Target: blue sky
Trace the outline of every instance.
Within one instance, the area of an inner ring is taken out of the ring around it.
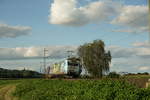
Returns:
[[[137,40],[141,41],[146,40],[147,40],[147,35],[145,34],[140,35],[135,37],[134,35],[130,34],[121,33],[117,33],[111,32],[113,29],[118,28],[117,26],[105,24],[104,23],[98,24],[93,24],[87,25],[80,27],[68,27],[60,25],[53,25],[48,23],[48,16],[50,12],[49,11],[51,2],[54,2],[51,0],[5,0],[1,0],[0,5],[0,21],[6,23],[10,25],[14,25],[31,26],[32,28],[32,34],[29,36],[24,36],[11,39],[11,38],[0,39],[0,46],[3,47],[31,46],[46,45],[79,45],[85,42],[91,41],[95,39],[102,39],[107,43],[105,44],[112,45],[123,45],[127,46],[131,43]],[[145,5],[147,4],[146,0],[125,0],[125,4],[131,4],[129,5],[136,4]],[[82,3],[86,1],[87,0],[82,0]],[[127,42],[125,44],[124,40],[125,41]],[[119,41],[122,40],[123,38],[123,41]],[[125,40],[128,39],[128,41]]]
[[[111,22],[105,21],[91,22],[87,24],[76,26],[72,26],[71,24],[67,25],[63,23],[59,24],[55,24],[49,23],[49,19],[50,20],[48,16],[52,15],[50,10],[52,9],[51,5],[55,2],[52,0],[0,0],[0,24],[7,24],[4,26],[9,26],[11,27],[20,25],[22,27],[28,27],[27,29],[32,28],[29,35],[24,35],[13,37],[0,37],[0,47],[3,48],[17,48],[26,47],[24,48],[32,47],[57,46],[67,46],[65,45],[72,46],[77,46],[82,44],[86,42],[90,42],[93,40],[98,39],[102,39],[105,43],[107,47],[112,46],[117,46],[121,47],[125,49],[132,48],[142,48],[140,47],[133,47],[134,43],[138,44],[143,43],[148,40],[148,31],[132,32],[136,30],[132,30],[130,29],[137,28],[141,28],[141,25],[140,27],[135,25],[136,26],[130,25],[134,27],[129,27],[130,32],[125,32],[122,30],[127,30],[127,24],[125,23],[121,23],[122,25],[119,24],[115,22],[115,24],[108,24]],[[125,6],[131,5],[134,6],[147,6],[147,0],[113,0],[113,2],[118,2],[120,1]],[[99,0],[78,0],[78,6],[85,7],[83,6],[89,5],[94,2],[96,2]],[[144,63],[144,65],[140,64],[138,65],[140,66],[144,66],[146,67],[150,65]],[[120,62],[120,58],[119,60],[114,58],[114,63],[116,60]],[[119,15],[113,15],[112,18],[116,16],[116,19]],[[100,2],[102,1],[106,1],[104,0],[100,0]],[[108,19],[109,21],[114,19]],[[124,69],[122,66],[120,69]],[[132,72],[135,72],[134,68]],[[62,14],[60,13],[60,15],[64,15]],[[56,20],[55,23],[57,22]]]

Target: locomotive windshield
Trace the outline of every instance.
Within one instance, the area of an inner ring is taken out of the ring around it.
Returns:
[[[68,58],[68,66],[79,66],[80,62],[80,59],[73,57],[72,58]]]
[[[71,66],[78,66],[79,64],[78,63],[68,62],[68,65]]]

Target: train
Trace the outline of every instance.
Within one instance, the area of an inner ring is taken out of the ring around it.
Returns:
[[[71,77],[76,78],[74,77],[79,77],[82,71],[82,67],[81,60],[79,58],[75,57],[70,57],[60,62],[56,63],[49,67],[49,72],[48,76],[52,78],[53,77]]]

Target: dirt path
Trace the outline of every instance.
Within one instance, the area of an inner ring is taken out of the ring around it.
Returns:
[[[0,100],[18,100],[12,96],[11,93],[15,90],[15,86],[17,85],[12,84],[14,85],[7,85],[0,89]]]

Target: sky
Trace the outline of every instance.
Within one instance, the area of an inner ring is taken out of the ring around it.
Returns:
[[[54,62],[64,59],[67,55],[66,51],[69,50],[77,51],[78,46],[88,42],[91,42],[96,39],[100,39],[104,41],[106,46],[106,50],[111,50],[112,56],[111,71],[123,72],[150,72],[150,49],[148,41],[148,6],[147,0],[0,0],[0,67],[14,69],[27,68],[38,71],[42,65],[43,47],[48,49],[47,55],[51,57],[49,57],[47,63]]]

